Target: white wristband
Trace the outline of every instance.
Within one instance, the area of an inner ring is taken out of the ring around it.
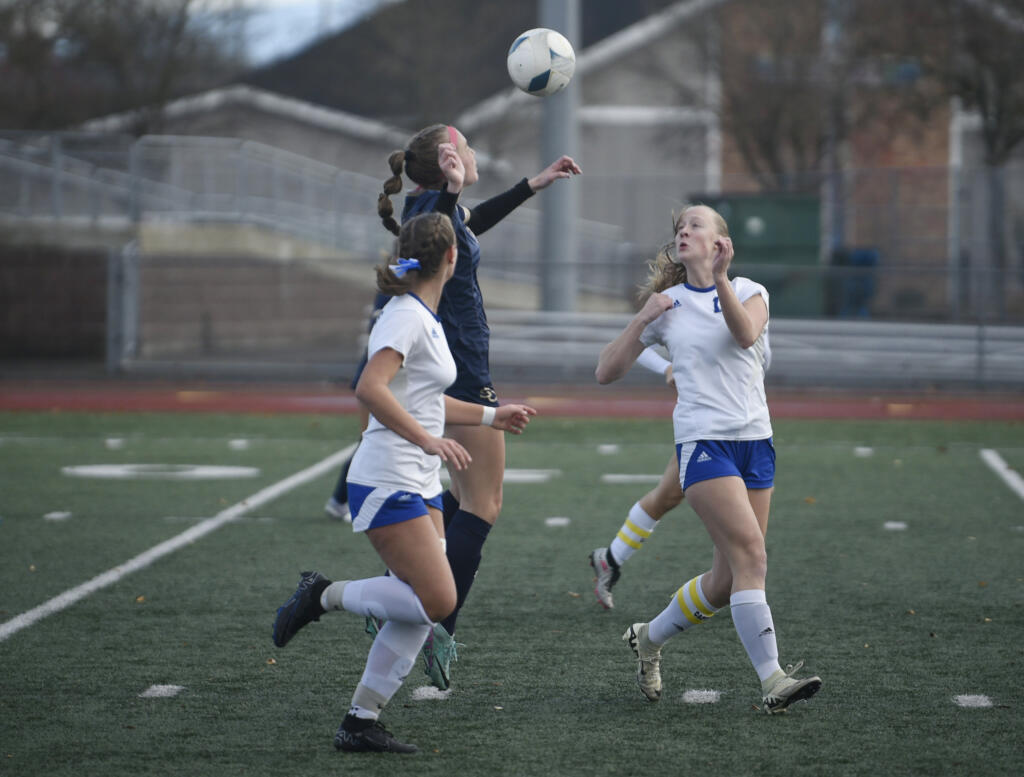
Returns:
[[[497,407],[483,406],[483,413],[481,421],[481,425],[493,426],[496,414]]]

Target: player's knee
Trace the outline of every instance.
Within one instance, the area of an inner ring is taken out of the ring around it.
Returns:
[[[767,576],[767,556],[763,538],[752,538],[751,540],[742,544],[735,555],[736,562],[733,574],[740,574],[745,577],[751,576],[763,579]]]
[[[421,600],[425,611],[429,618],[434,622],[441,621],[453,612],[456,606],[457,600],[456,589],[453,585],[431,592],[428,596]]]
[[[493,524],[501,512],[503,502],[501,489],[499,488],[479,496],[475,503],[475,509],[469,510],[485,521]]]

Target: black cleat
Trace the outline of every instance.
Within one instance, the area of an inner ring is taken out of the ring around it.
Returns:
[[[277,611],[272,634],[274,644],[278,647],[284,647],[300,629],[312,621],[319,621],[320,616],[326,612],[319,602],[323,590],[332,582],[316,571],[302,572],[300,583],[295,592]]]
[[[415,744],[399,742],[379,721],[361,720],[351,715],[347,715],[335,735],[334,742],[336,749],[347,752],[385,752],[409,754],[418,752],[419,748]]]

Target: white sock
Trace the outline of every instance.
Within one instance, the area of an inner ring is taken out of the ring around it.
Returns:
[[[401,686],[414,665],[420,650],[431,629],[429,625],[388,620],[381,628],[371,646],[363,674],[352,698],[350,713],[361,718],[376,719],[386,704]]]
[[[767,603],[764,591],[755,589],[733,592],[730,601],[733,622],[750,660],[762,681],[781,669],[778,659],[777,641],[770,609]]]
[[[643,543],[653,532],[659,522],[646,513],[638,502],[633,505],[627,518],[609,547],[609,551],[616,563],[620,565],[626,562],[636,551],[640,549]]]
[[[711,606],[702,589],[703,574],[692,579],[678,589],[664,610],[649,623],[648,638],[656,644],[662,644],[672,637],[693,626],[701,623],[713,616],[720,609]]]
[[[321,604],[325,610],[343,610],[388,621],[394,621],[431,626],[432,622],[412,588],[407,584],[392,576],[381,576],[359,580],[334,582],[326,588],[321,596]]]

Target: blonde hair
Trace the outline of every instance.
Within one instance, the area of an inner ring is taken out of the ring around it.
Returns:
[[[416,279],[423,279],[432,277],[439,271],[445,254],[455,243],[455,233],[450,218],[445,214],[430,212],[412,217],[401,226],[397,244],[397,252],[399,257],[419,260],[420,265],[419,269],[412,269],[400,276],[395,273],[387,263],[376,268],[377,287],[380,292],[394,297],[408,292]]]
[[[685,266],[676,260],[674,239],[662,246],[658,251],[655,257],[648,265],[649,272],[646,281],[639,287],[638,300],[642,303],[652,294],[686,282],[687,278]],[[729,237],[728,225],[719,212],[703,203],[691,203],[683,206],[681,210],[672,214],[672,225],[673,235],[677,232],[682,218],[687,211],[696,207],[705,207],[713,214],[712,224],[717,234],[723,237]]]
[[[382,193],[378,195],[378,214],[381,218],[384,226],[395,235],[400,235],[400,227],[394,216],[394,208],[390,197],[402,191],[402,176],[403,172],[415,183],[425,188],[438,188],[446,181],[438,163],[437,145],[449,141],[448,126],[443,124],[435,124],[422,129],[411,138],[405,149],[393,151],[388,158],[388,165],[393,175],[384,182]]]

